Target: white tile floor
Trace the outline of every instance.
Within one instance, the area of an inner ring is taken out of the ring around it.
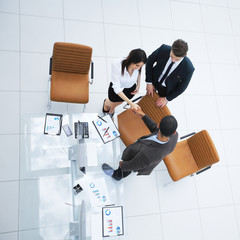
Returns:
[[[43,146],[44,138],[39,130],[41,123],[34,115],[47,112],[48,67],[53,45],[57,41],[74,42],[93,46],[93,59],[95,63],[95,84],[90,87],[90,99],[86,112],[101,112],[102,101],[107,95],[107,89],[110,79],[110,65],[113,58],[126,56],[131,49],[141,47],[149,54],[163,43],[170,44],[177,38],[182,38],[189,43],[189,56],[196,69],[191,82],[185,93],[174,101],[169,103],[169,108],[179,121],[179,130],[180,134],[206,129],[210,132],[220,155],[220,162],[209,171],[195,177],[187,178],[171,185],[164,186],[170,179],[165,167],[161,164],[149,177],[137,177],[133,175],[124,180],[126,213],[126,221],[129,239],[148,240],[193,240],[240,240],[240,161],[239,157],[240,119],[240,29],[240,0],[126,0],[122,1],[100,0],[85,1],[81,0],[0,0],[0,147],[0,240],[28,240],[32,239],[57,240],[63,239],[68,229],[68,223],[71,217],[70,209],[62,203],[70,201],[66,189],[70,186],[64,153],[52,159],[52,163],[43,162],[42,156],[48,154]],[[81,112],[83,107],[76,104],[53,103],[53,112]],[[143,68],[141,94],[145,93],[144,72]],[[58,143],[53,143],[52,153],[57,152],[53,145]],[[32,161],[27,161],[31,155]]]

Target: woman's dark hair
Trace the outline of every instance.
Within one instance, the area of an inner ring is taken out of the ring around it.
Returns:
[[[145,64],[147,60],[147,57],[145,51],[139,48],[140,49],[134,49],[131,51],[126,59],[122,61],[122,70],[121,72],[123,76],[124,74],[124,70],[125,66],[127,69],[130,65],[130,64],[134,63],[134,64],[142,62]],[[141,68],[140,67],[139,72],[141,72]]]
[[[166,137],[169,137],[174,134],[176,130],[178,125],[177,121],[174,116],[170,115],[169,115],[167,116],[166,116],[160,121],[159,128],[162,135]]]

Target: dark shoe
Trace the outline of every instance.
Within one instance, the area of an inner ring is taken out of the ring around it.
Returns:
[[[114,180],[119,181],[123,178],[121,176],[117,176],[114,174],[113,173],[112,177]]]
[[[116,181],[120,181],[123,177],[123,173],[124,173],[121,169],[120,167],[114,171],[112,175],[112,178],[116,180]]]
[[[112,167],[105,163],[102,164],[102,169],[106,175],[110,176],[111,177],[112,177],[114,170]]]
[[[102,112],[105,113],[109,113],[110,107],[108,111],[104,110],[104,107],[106,99],[105,99],[103,103]]]

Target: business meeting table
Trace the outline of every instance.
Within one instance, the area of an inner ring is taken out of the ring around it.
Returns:
[[[124,221],[124,198],[123,183],[115,181],[111,177],[104,174],[101,166],[104,162],[116,169],[121,156],[120,145],[120,138],[116,138],[110,142],[104,143],[93,123],[96,119],[100,124],[103,120],[95,113],[83,113],[81,114],[64,115],[62,125],[68,124],[73,134],[68,137],[63,131],[60,136],[61,143],[63,147],[68,153],[68,157],[71,164],[71,168],[72,186],[76,188],[72,190],[73,222],[77,222],[77,224],[72,224],[69,235],[71,236],[71,231],[75,231],[76,225],[80,228],[76,231],[80,234],[75,239],[101,239],[106,237],[110,239],[126,239],[126,229]],[[88,122],[88,135],[84,138],[79,138],[79,131],[75,136],[74,125],[76,122]],[[111,219],[110,214],[114,215]]]
[[[55,222],[56,229],[61,229],[63,225],[66,233],[68,231],[65,239],[84,240],[115,239],[123,240],[127,239],[127,228],[125,223],[124,202],[124,192],[123,181],[117,182],[103,172],[101,164],[106,163],[115,169],[117,168],[121,157],[121,141],[119,137],[105,144],[91,121],[98,119],[97,113],[64,113],[62,119],[62,126],[69,125],[73,135],[67,136],[62,128],[60,136],[50,136],[43,134],[43,130],[45,119],[45,113],[40,116],[26,115],[22,117],[22,129],[23,133],[21,141],[22,147],[20,173],[20,178],[30,181],[22,183],[23,187],[20,193],[20,215],[19,217],[20,227],[25,230],[30,229],[36,229],[38,236],[43,236],[42,231],[49,230],[45,227],[53,227]],[[74,125],[77,121],[84,122],[88,122],[89,137],[81,139],[75,136]],[[45,183],[43,190],[39,186]],[[33,210],[29,211],[30,204]]]

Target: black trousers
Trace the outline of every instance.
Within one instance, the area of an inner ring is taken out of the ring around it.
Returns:
[[[126,177],[131,174],[131,171],[122,171],[122,170],[119,166],[119,168],[115,170],[112,176],[112,178],[113,178],[118,181],[121,180],[121,179]]]

